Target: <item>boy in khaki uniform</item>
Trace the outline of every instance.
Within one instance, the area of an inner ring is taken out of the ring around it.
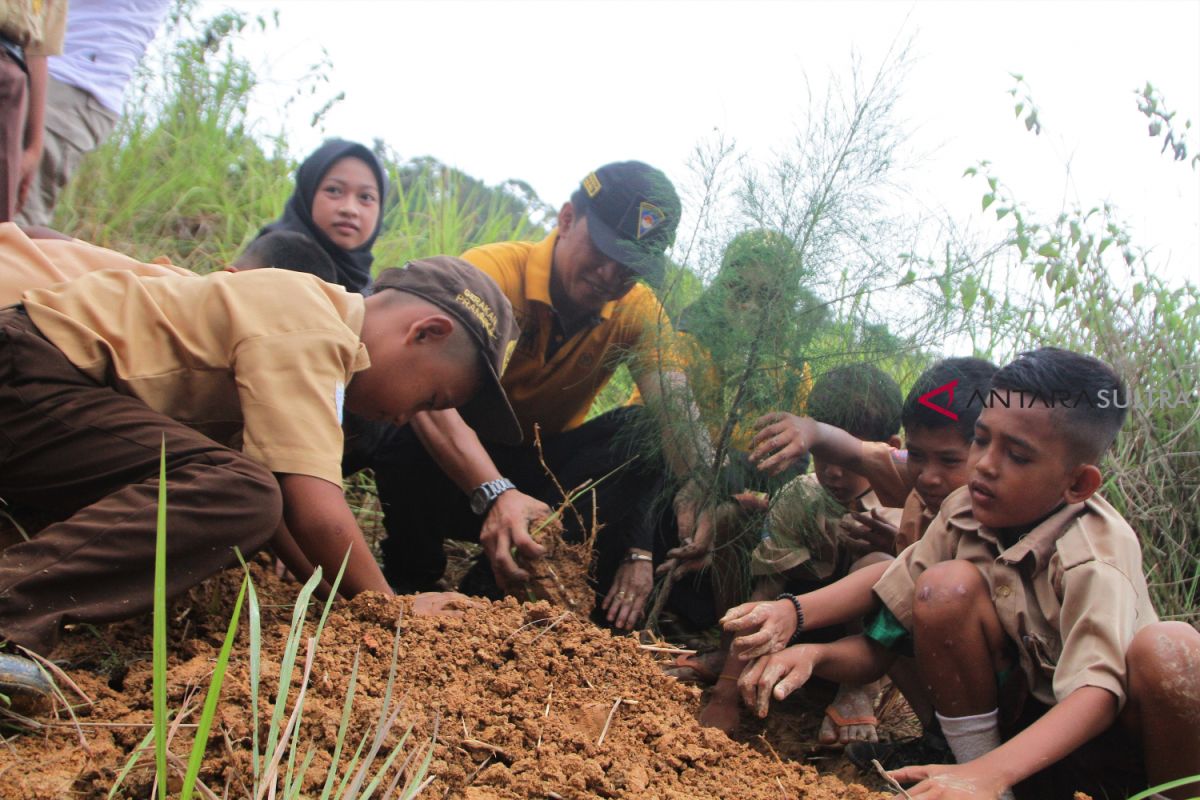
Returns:
[[[757,659],[742,677],[743,698],[764,714],[772,697],[780,700],[815,674],[843,678],[876,674],[910,644],[957,764],[908,767],[892,774],[901,783],[916,783],[912,797],[1070,798],[1076,789],[1098,796],[1125,796],[1146,786],[1200,773],[1200,633],[1185,623],[1158,622],[1148,596],[1137,537],[1116,511],[1095,493],[1103,478],[1095,463],[1109,447],[1123,419],[1125,388],[1107,364],[1052,347],[1024,354],[996,374],[977,421],[968,485],[949,496],[923,538],[900,555],[872,586],[870,570],[800,599],[795,620],[804,629],[875,609],[866,635],[823,646],[800,646]],[[1194,796],[1195,788],[1184,787],[1165,793],[1178,798]]]
[[[68,622],[105,622],[143,612],[151,605],[159,451],[165,437],[168,488],[168,595],[176,595],[234,561],[234,546],[249,554],[269,542],[299,577],[317,566],[332,575],[350,552],[341,587],[348,596],[364,590],[391,593],[341,493],[342,410],[402,423],[419,410],[457,408],[493,435],[511,442],[520,432],[497,378],[517,333],[510,306],[490,279],[459,259],[435,257],[380,274],[375,295],[365,299],[311,276],[276,270],[148,277],[126,269],[93,272],[66,283],[27,291],[20,304],[0,310],[0,495],[8,504],[56,519],[28,541],[13,543],[0,553],[0,640],[46,654]],[[0,260],[47,258],[29,239],[0,248]],[[76,255],[97,250],[78,242]]]

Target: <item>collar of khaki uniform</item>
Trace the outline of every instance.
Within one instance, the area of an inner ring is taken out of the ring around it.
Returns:
[[[539,303],[553,310],[550,292],[550,281],[553,262],[553,254],[558,232],[556,228],[544,239],[533,246],[526,263],[525,272],[525,295],[527,300]],[[603,320],[611,319],[618,301],[610,301],[603,306],[595,316]]]
[[[950,495],[943,503],[942,509],[946,514],[948,523],[963,531],[970,531],[993,544],[1000,550],[998,560],[1016,566],[1028,559],[1032,560],[1028,568],[1029,575],[1036,575],[1046,569],[1055,550],[1055,545],[1078,516],[1085,503],[1064,504],[1018,540],[1013,546],[1003,550],[1000,539],[994,531],[983,525],[973,516],[969,488],[964,486]]]

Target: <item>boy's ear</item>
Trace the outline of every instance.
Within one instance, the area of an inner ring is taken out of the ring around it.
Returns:
[[[575,219],[575,211],[572,202],[568,201],[563,204],[556,219],[556,225],[562,234],[569,230]]]
[[[890,447],[897,449],[902,449],[902,440],[898,434],[893,434],[887,441]]]
[[[448,316],[440,314],[433,314],[414,321],[410,327],[406,339],[410,342],[425,342],[445,340],[453,332],[455,323]]]
[[[1093,464],[1081,464],[1075,468],[1072,474],[1071,481],[1064,494],[1064,499],[1069,503],[1081,503],[1090,498],[1098,489],[1102,482],[1102,475],[1098,467]]]

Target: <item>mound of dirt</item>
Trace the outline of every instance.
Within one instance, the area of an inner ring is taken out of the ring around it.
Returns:
[[[632,638],[615,638],[573,614],[543,603],[475,601],[455,616],[422,617],[412,614],[412,599],[367,594],[333,609],[313,660],[297,741],[295,771],[312,752],[301,795],[317,797],[329,769],[353,662],[359,658],[358,681],[340,768],[344,771],[359,740],[376,730],[384,700],[398,623],[400,653],[393,695],[404,703],[383,745],[385,754],[411,724],[413,731],[405,752],[418,751],[437,734],[424,797],[488,799],[537,797],[738,798],[865,798],[877,796],[860,786],[848,786],[802,765],[767,756],[695,722],[699,693],[666,677]],[[129,756],[147,733],[152,714],[149,620],[137,620],[104,628],[71,630],[57,654],[90,702],[76,707],[77,726],[60,714],[60,721],[0,743],[0,798],[104,797]],[[253,725],[264,739],[296,588],[256,565],[251,566],[262,605],[263,679],[257,724],[250,713],[247,636],[242,624],[200,776],[216,796],[245,797],[252,783]],[[169,705],[200,705],[241,577],[236,572],[223,575],[194,591],[174,611],[170,637]],[[148,797],[151,790],[150,753],[126,777],[118,797]],[[195,711],[175,731],[170,749],[183,759],[190,748]],[[303,679],[303,647],[293,682]]]

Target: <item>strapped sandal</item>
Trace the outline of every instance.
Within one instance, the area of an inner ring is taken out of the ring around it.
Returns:
[[[824,709],[825,716],[829,719],[840,729],[844,729],[850,726],[857,725],[864,725],[879,726],[879,719],[874,715],[868,715],[848,718],[841,715],[832,704]],[[831,748],[839,748],[855,743],[851,742],[844,745],[839,741],[831,743],[820,742],[821,746]]]

